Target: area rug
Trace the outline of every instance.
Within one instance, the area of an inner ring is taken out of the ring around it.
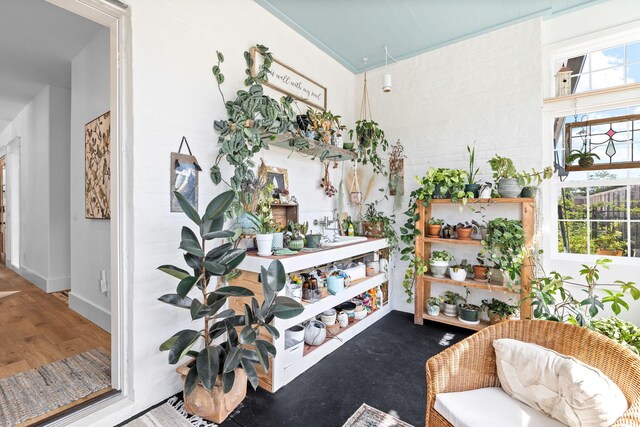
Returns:
[[[197,416],[191,416],[183,408],[183,401],[177,397],[171,397],[168,401],[123,425],[126,427],[215,427],[218,425],[207,421]]]
[[[38,368],[0,379],[0,426],[5,427],[13,426],[32,418],[37,417],[101,390],[111,386],[111,365],[110,356],[100,349],[90,351],[42,366]]]
[[[360,408],[351,416],[343,426],[344,427],[414,427],[411,425],[404,422],[392,415],[385,413],[366,404],[362,404]]]

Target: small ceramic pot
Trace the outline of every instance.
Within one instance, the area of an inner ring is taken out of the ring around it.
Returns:
[[[535,198],[537,193],[538,188],[536,187],[524,187],[521,192],[520,197],[527,198]]]
[[[322,344],[326,338],[326,333],[327,333],[325,324],[321,322],[316,320],[312,320],[306,325],[304,335],[305,343],[312,346],[317,346]]]
[[[491,198],[492,194],[492,186],[490,185],[482,185],[480,188],[479,198],[484,199],[486,199]]]
[[[443,303],[444,309],[444,314],[447,316],[453,317],[457,316],[458,312],[458,305],[454,304]]]
[[[304,247],[304,240],[300,239],[301,240],[291,240],[288,245],[288,248],[292,250],[299,251],[303,249]]]
[[[473,267],[475,280],[479,280],[484,281],[482,280],[487,280],[488,267],[480,265],[474,265]]]
[[[321,242],[322,236],[321,234],[308,234],[307,236],[306,234],[306,239],[307,243],[306,244],[308,248],[317,248],[319,247]]]
[[[427,233],[428,237],[439,237],[441,229],[442,229],[442,225],[436,224],[437,225],[428,224],[427,227]]]
[[[441,313],[440,312],[441,309],[439,305],[427,305],[427,314],[431,316],[437,316]]]
[[[501,178],[498,182],[497,190],[501,197],[508,198],[515,198],[519,196],[522,190],[522,186],[518,185],[518,180],[515,178]]]
[[[256,237],[258,249],[258,256],[270,256],[272,253],[273,234],[257,234]]]
[[[430,261],[430,269],[433,276],[437,278],[444,278],[447,271],[449,267],[449,262],[447,261]]]
[[[455,229],[457,234],[457,239],[462,240],[471,240],[471,235],[473,232],[473,227],[465,228],[459,227]]]
[[[290,340],[296,342],[300,342],[304,340],[305,332],[305,328],[301,325],[295,325],[285,331],[285,340]]]
[[[273,234],[273,238],[272,247],[273,250],[278,250],[283,248],[284,246],[283,242],[284,234],[285,233],[279,232]]]
[[[348,326],[349,320],[348,314],[343,311],[338,314],[337,318],[340,328],[344,328]]]
[[[466,184],[465,187],[465,192],[472,192],[474,198],[478,198],[479,196],[480,185],[478,184]]]
[[[320,317],[322,322],[327,326],[331,326],[335,324],[336,322],[337,317],[337,313],[335,309],[330,309],[322,313]]]
[[[461,305],[459,308],[459,320],[469,323],[478,323],[479,319],[480,307],[470,304],[466,305]]]
[[[456,272],[453,267],[449,267],[449,274],[452,280],[459,281],[461,282],[465,280],[467,276],[467,271],[463,268],[458,268]]]
[[[354,315],[355,320],[359,320],[357,321],[364,319],[367,315],[368,314],[367,310],[361,310],[355,312]]]
[[[503,286],[508,280],[507,273],[500,270],[496,268],[490,268],[488,274],[487,274],[489,281],[489,283],[499,286]]]

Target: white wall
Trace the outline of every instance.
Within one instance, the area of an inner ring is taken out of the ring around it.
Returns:
[[[382,93],[380,81],[385,71],[383,67],[367,73],[373,118],[380,123],[391,143],[400,139],[405,148],[405,196],[402,209],[396,212],[398,223],[403,225],[406,220],[404,215],[410,194],[417,186],[414,177],[424,175],[430,166],[468,169],[468,157],[466,146],[476,142],[476,164],[480,169],[480,180],[491,180],[491,171],[486,161],[497,153],[512,158],[517,168],[542,167],[541,125],[542,79],[540,63],[541,53],[541,20],[535,19],[482,35],[390,65],[388,69],[393,78],[393,90],[388,93]],[[393,275],[393,308],[413,312],[413,304],[407,304],[401,285],[406,263],[398,263]],[[455,209],[438,211],[441,218],[470,220],[478,217],[469,211],[461,214]],[[476,302],[491,295],[487,292],[474,290],[472,300]],[[474,260],[476,251],[468,251],[460,254],[470,260]],[[363,75],[358,75],[358,100],[362,90]],[[432,292],[439,293],[448,287],[434,284]],[[490,211],[488,216],[504,215],[498,211]]]
[[[99,282],[101,269],[106,271],[108,284],[110,281],[110,219],[85,219],[85,145],[84,134],[85,124],[110,110],[109,85],[109,31],[103,28],[71,62],[71,141],[70,202],[66,207],[72,206],[68,216],[71,222],[70,234],[71,266],[71,290],[69,302],[70,307],[106,330],[110,330],[110,297],[100,291]]]
[[[127,412],[134,413],[178,391],[181,387],[173,366],[167,365],[167,354],[158,352],[159,343],[190,324],[188,313],[158,302],[157,297],[174,291],[178,282],[155,269],[160,265],[168,263],[185,264],[179,251],[180,227],[189,223],[184,215],[169,212],[170,152],[177,150],[182,136],[186,136],[196,157],[205,170],[200,176],[200,211],[204,211],[207,201],[227,188],[212,185],[207,173],[218,151],[217,135],[213,130],[213,120],[227,118],[211,70],[216,60],[216,49],[224,53],[223,73],[227,76],[222,90],[229,99],[243,86],[245,65],[242,53],[257,43],[267,45],[277,58],[328,87],[330,109],[343,116],[350,126],[353,120],[354,100],[354,75],[252,1],[217,2],[201,1],[188,2],[137,0],[131,2],[133,53],[134,186],[134,271],[133,287],[127,290],[133,302],[131,343],[133,356],[128,362],[133,370],[134,407]],[[290,188],[301,204],[302,218],[315,211],[317,215],[330,213],[336,201],[326,199],[317,184],[321,177],[320,163],[295,156],[288,159],[286,150],[274,149],[264,154],[267,164],[288,168]],[[223,176],[230,177],[230,167],[223,167]]]
[[[20,158],[20,192],[21,202],[20,235],[20,274],[44,290],[51,292],[69,288],[69,222],[68,218],[69,192],[68,170],[69,166],[68,154],[70,102],[69,90],[48,85],[20,112],[6,130],[0,136],[0,145],[5,145],[15,137],[21,137]]]

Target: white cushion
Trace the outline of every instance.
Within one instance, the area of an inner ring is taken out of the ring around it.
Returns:
[[[619,387],[599,370],[568,356],[563,355],[535,344],[509,339],[497,339],[493,343],[496,354],[497,370],[502,388],[511,396],[545,413],[567,425],[581,427],[604,427],[613,424],[627,409],[626,399]]]
[[[468,391],[437,394],[434,406],[436,411],[455,427],[565,427],[565,425],[513,398],[508,395],[499,387],[492,387]]]

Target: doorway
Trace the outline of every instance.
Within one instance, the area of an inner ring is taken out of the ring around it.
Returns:
[[[4,156],[0,158],[0,263],[5,266],[6,262],[6,245],[5,241],[6,237],[6,183],[5,185],[6,177],[5,157]]]

